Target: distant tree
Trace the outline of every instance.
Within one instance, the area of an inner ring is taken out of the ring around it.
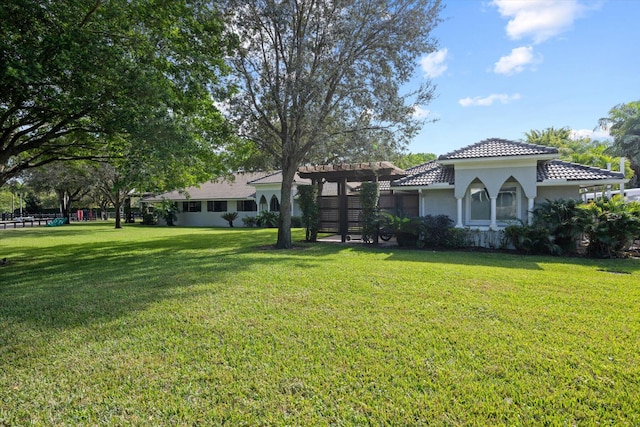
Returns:
[[[408,153],[404,154],[401,154],[392,159],[393,164],[398,167],[402,169],[406,169],[426,163],[433,160],[437,159],[436,155],[432,153]]]
[[[218,78],[223,70],[227,44],[222,38],[222,22],[212,3],[187,0],[160,2],[151,0],[38,1],[36,0],[0,1],[0,154],[0,186],[23,171],[58,160],[105,158],[105,135],[126,135],[141,144],[139,128],[149,119],[163,118],[178,126],[184,122],[173,118],[188,117],[201,128],[200,141],[209,138],[216,144],[216,126],[221,123],[214,102],[225,94]]]
[[[70,161],[68,162],[55,162],[44,165],[37,168],[31,169],[23,174],[25,182],[36,190],[41,192],[54,191],[58,198],[59,207],[61,215],[69,220],[71,216],[71,209],[72,205],[90,193],[95,181],[89,165],[86,161]]]
[[[589,138],[573,138],[571,131],[568,127],[558,129],[551,127],[541,131],[535,130],[525,133],[527,142],[530,143],[558,148],[560,159],[567,161],[596,167],[606,169],[609,165],[617,169],[620,162],[620,158],[611,155],[611,147],[610,143],[603,141],[593,140]],[[633,172],[626,163],[625,166],[625,175],[630,178],[633,174]]]
[[[614,139],[611,151],[616,155],[627,157],[631,163],[631,167],[635,173],[634,179],[631,183],[633,187],[640,187],[640,101],[635,101],[624,104],[620,104],[612,108],[609,112],[609,117],[600,119],[599,123],[602,129],[608,129]]]
[[[240,41],[238,51],[230,59],[239,89],[230,106],[230,115],[237,123],[242,136],[273,157],[283,171],[277,248],[291,248],[291,200],[293,179],[299,165],[310,159],[342,157],[344,152],[357,152],[358,148],[371,144],[393,148],[403,146],[419,127],[420,123],[412,115],[416,104],[425,104],[433,97],[433,88],[427,83],[413,93],[402,95],[400,90],[413,74],[419,56],[436,50],[431,31],[440,22],[441,0],[365,0],[354,2],[322,0],[301,0],[294,2],[227,0],[224,8],[229,17],[228,30],[234,33]]]

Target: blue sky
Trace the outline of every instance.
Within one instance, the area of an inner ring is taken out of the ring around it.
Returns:
[[[446,19],[433,32],[439,41],[438,51],[421,59],[414,83],[428,77],[437,85],[436,98],[416,113],[438,121],[425,124],[421,132],[408,147],[410,152],[431,152],[439,155],[488,138],[525,139],[525,132],[553,127],[570,127],[580,135],[602,138],[601,132],[591,134],[601,118],[615,105],[640,99],[640,0],[589,1],[585,0],[447,0],[442,17]]]

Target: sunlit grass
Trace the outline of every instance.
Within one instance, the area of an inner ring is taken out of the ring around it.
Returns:
[[[110,224],[76,224],[66,227],[0,231],[0,258],[7,257],[8,263],[0,267],[0,425],[16,425],[498,425],[640,425],[640,261],[567,259],[467,252],[441,252],[367,248],[361,245],[298,244],[295,250],[279,251],[267,248],[275,239],[275,230],[146,227],[131,226],[115,231]]]

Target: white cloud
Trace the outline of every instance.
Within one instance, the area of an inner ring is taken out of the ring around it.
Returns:
[[[415,106],[413,112],[413,118],[418,119],[422,119],[426,118],[431,114],[430,110],[422,108],[421,106]]]
[[[542,62],[542,55],[533,53],[533,47],[529,46],[530,47],[520,47],[512,49],[511,54],[500,58],[495,64],[493,72],[500,74],[510,75],[524,71],[526,65],[537,65]]]
[[[447,58],[448,53],[448,49],[447,48],[431,53],[424,57],[420,61],[420,65],[423,71],[427,77],[432,78],[437,77],[441,75],[446,71],[448,67],[445,62]]]
[[[503,104],[507,104],[515,100],[520,100],[520,94],[516,93],[512,95],[504,94],[492,94],[486,97],[476,97],[472,98],[470,97],[464,98],[459,100],[459,104],[464,107],[477,106],[491,106],[495,102],[499,102]]]
[[[576,0],[493,0],[492,5],[496,6],[501,16],[509,19],[506,29],[508,36],[512,39],[517,40],[526,37],[531,37],[534,43],[539,43],[564,32],[571,28],[575,20],[581,17],[587,8]]]
[[[582,129],[572,129],[570,132],[570,139],[575,140],[583,138],[589,138],[593,140],[611,140],[612,138],[609,133],[608,129],[603,129],[597,128],[596,130]]]

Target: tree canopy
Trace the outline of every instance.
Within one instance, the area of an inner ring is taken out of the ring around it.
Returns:
[[[600,141],[589,138],[573,138],[571,129],[567,127],[559,128],[550,127],[541,131],[537,130],[533,130],[525,133],[527,142],[529,143],[559,148],[558,149],[561,159],[575,163],[592,166],[604,169],[609,165],[617,169],[621,158],[615,158],[611,150],[611,144],[606,141]],[[628,178],[633,175],[633,171],[625,164],[625,174]]]
[[[108,158],[126,153],[117,144],[128,139],[128,144],[155,146],[171,145],[178,153],[192,149],[210,151],[219,145],[221,117],[214,103],[222,90],[219,78],[225,67],[223,59],[229,45],[222,36],[223,23],[209,1],[177,0],[167,2],[154,0],[64,1],[15,0],[0,3],[0,153],[0,186],[24,170],[59,160]],[[160,122],[167,136],[182,135],[180,147],[168,139],[151,139],[148,132]]]
[[[631,168],[635,171],[634,187],[640,186],[640,100],[627,103],[618,105],[612,108],[609,112],[609,116],[600,120],[600,126],[605,129],[608,129],[614,140],[612,146],[612,151],[617,155],[627,157],[631,163]]]
[[[413,93],[401,94],[401,87],[412,77],[418,56],[434,51],[436,44],[430,33],[440,20],[439,15],[442,8],[439,0],[304,0],[280,2],[272,0],[245,1],[227,0],[224,8],[229,20],[228,29],[239,39],[239,48],[229,61],[233,69],[238,91],[230,104],[230,115],[236,122],[242,136],[276,159],[283,171],[283,181],[281,189],[280,220],[277,247],[291,248],[290,220],[292,182],[299,164],[319,158],[337,159],[374,144],[385,150],[403,146],[416,132],[421,123],[412,116],[416,105],[428,104],[433,95],[433,87],[427,82]]]

